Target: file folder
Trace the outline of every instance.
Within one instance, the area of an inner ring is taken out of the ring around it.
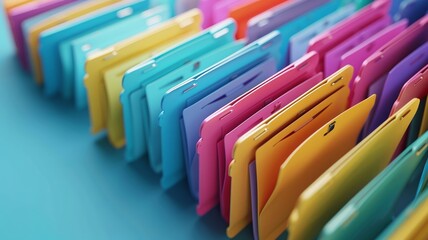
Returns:
[[[355,70],[350,84],[351,90],[354,83],[354,81],[359,72],[362,65],[365,59],[366,59],[376,51],[395,37],[403,31],[404,31],[407,26],[407,21],[403,20],[393,24],[387,27],[375,34],[371,37],[362,43],[345,53],[340,57],[340,66],[342,67],[348,65],[353,66]]]
[[[275,64],[277,69],[279,68],[278,63],[282,56],[278,53],[278,49],[281,39],[279,33],[273,32],[246,47],[203,72],[181,83],[168,91],[162,101],[162,112],[159,118],[159,123],[161,130],[162,169],[163,173],[161,183],[164,188],[170,188],[185,177],[185,164],[183,150],[183,141],[180,130],[180,123],[182,120],[182,112],[185,108],[199,100],[208,93],[216,90],[231,81],[237,76],[241,75],[248,71],[253,67],[261,62],[271,58],[275,59]]]
[[[347,51],[351,50],[356,47],[357,47],[372,36],[381,31],[385,28],[391,23],[391,19],[389,17],[385,17],[378,20],[372,23],[366,27],[357,32],[353,35],[339,44],[334,47],[325,54],[325,74],[329,75],[340,69],[341,62],[341,58]]]
[[[162,111],[161,106],[162,99],[165,94],[170,88],[174,87],[177,83],[187,79],[200,72],[201,72],[234,53],[244,46],[243,42],[237,41],[238,42],[231,43],[219,48],[208,54],[198,58],[162,77],[151,83],[147,84],[146,88],[147,108],[147,117],[149,120],[148,128],[146,135],[150,141],[149,147],[149,160],[155,162],[156,162],[154,171],[161,171],[160,152],[160,131],[158,123],[158,119],[161,112]],[[231,32],[233,36],[235,32]],[[159,155],[153,155],[157,153]]]
[[[278,177],[273,179],[276,182],[271,194],[266,195],[264,207],[259,200],[258,211],[255,213],[258,218],[259,237],[262,239],[272,239],[278,237],[281,233],[285,231],[288,225],[288,219],[296,204],[297,200],[301,193],[325,171],[356,145],[358,137],[375,103],[375,96],[372,96],[356,106],[345,111],[331,120],[310,136],[289,155],[280,154],[283,160],[279,169]],[[259,175],[257,171],[257,182],[260,183],[270,175]],[[260,148],[256,151],[262,156],[264,150]],[[270,159],[259,158],[262,162]],[[259,157],[256,154],[256,166]],[[263,199],[258,190],[259,199]],[[287,143],[286,148],[290,148]],[[258,184],[256,189],[260,189]]]
[[[308,51],[316,51],[320,56],[320,62],[319,69],[327,70],[324,62],[325,54],[340,43],[352,36],[354,33],[380,19],[384,18],[388,18],[388,12],[390,5],[390,1],[384,0],[376,1],[357,12],[350,17],[339,23],[330,29],[312,39],[309,46]]]
[[[346,204],[324,227],[320,239],[345,239],[349,238],[360,239],[374,239],[395,219],[402,210],[400,205],[409,204],[415,199],[417,187],[422,170],[428,157],[428,134],[426,134],[419,139],[401,153],[394,161]]]
[[[27,55],[22,28],[22,24],[25,20],[35,16],[73,2],[76,0],[45,0],[43,1],[33,1],[19,6],[11,9],[8,13],[8,17],[10,26],[18,55],[21,64],[25,70],[29,68],[26,55]]]
[[[219,48],[226,45],[233,44],[234,40],[234,34],[236,27],[232,20],[227,20],[206,30],[174,47],[158,55],[151,58],[127,71],[122,82],[123,92],[120,97],[122,102],[126,143],[126,156],[127,160],[132,161],[142,157],[149,149],[149,159],[152,169],[156,172],[161,172],[161,156],[158,118],[161,111],[160,107],[163,95],[170,88],[194,74],[202,70],[202,66],[197,62],[198,58]],[[163,78],[177,69],[184,67],[195,60],[192,70],[183,76],[177,76],[177,78]],[[149,114],[148,94],[153,95],[152,107],[156,106],[157,111]],[[159,87],[164,88],[162,92],[155,88],[148,89],[148,85],[160,83]],[[235,50],[229,50],[222,53],[218,60],[235,51],[236,47]],[[179,77],[187,77],[183,80]],[[240,48],[242,44],[237,44]]]
[[[74,98],[75,105],[79,109],[87,108],[87,98],[86,91],[83,80],[86,73],[85,68],[86,58],[92,53],[100,49],[104,49],[114,44],[129,38],[140,33],[150,28],[154,27],[170,18],[170,11],[168,7],[161,5],[147,10],[133,17],[121,21],[117,23],[104,28],[103,29],[72,40],[70,42],[72,54],[71,60],[73,68],[69,67],[73,72],[68,75],[70,79],[63,79],[68,84],[64,84],[63,95],[67,98]],[[63,60],[61,61],[64,63],[68,56],[62,56]]]
[[[119,148],[125,144],[124,134],[123,111],[120,101],[120,95],[123,89],[122,86],[122,80],[127,71],[131,68],[147,60],[152,56],[161,52],[187,39],[195,33],[188,34],[187,32],[183,32],[177,35],[173,38],[170,38],[166,41],[162,41],[160,36],[152,37],[157,40],[152,48],[148,48],[146,53],[136,57],[127,59],[104,71],[104,83],[106,96],[104,109],[107,114],[107,130],[108,136],[112,144]],[[152,45],[150,43],[146,45]]]
[[[407,129],[415,114],[420,100],[414,99],[386,121],[344,156],[325,172],[300,195],[298,202],[290,217],[289,236],[289,240],[300,239],[314,239],[319,235],[324,225],[359,191],[388,165],[403,135]]]
[[[243,229],[251,221],[250,180],[248,170],[249,164],[255,160],[257,161],[256,156],[257,149],[283,129],[297,119],[303,114],[313,109],[318,112],[323,112],[321,111],[329,105],[323,105],[327,102],[331,102],[332,99],[339,100],[336,104],[335,109],[345,109],[342,103],[339,99],[344,96],[346,97],[349,93],[348,85],[352,72],[352,67],[349,66],[342,69],[335,74],[327,78],[295,100],[256,126],[239,138],[235,145],[233,155],[233,159],[229,167],[229,175],[231,178],[230,221],[227,233],[229,237],[233,237]],[[272,171],[270,174],[277,174]]]
[[[186,165],[186,171],[189,184],[190,190],[195,199],[199,198],[198,194],[199,186],[199,158],[196,152],[196,148],[197,142],[200,137],[198,125],[200,127],[204,119],[214,112],[254,87],[277,72],[275,59],[270,58],[254,66],[249,70],[213,92],[204,97],[197,102],[184,109],[182,115],[181,127],[183,136],[183,146],[184,158]]]
[[[318,63],[318,56],[314,53],[309,53],[293,64],[283,69],[266,81],[233,101],[220,109],[204,120],[200,130],[201,137],[197,144],[197,150],[200,161],[199,172],[200,170],[199,187],[199,203],[197,207],[198,214],[203,215],[219,203],[219,195],[224,193],[225,197],[221,197],[225,201],[222,205],[222,211],[224,219],[229,219],[228,210],[230,206],[229,202],[230,190],[221,191],[224,181],[219,174],[226,169],[231,161],[232,155],[231,151],[225,153],[224,147],[234,147],[232,146],[225,146],[222,141],[226,134],[228,133],[253,114],[265,106],[275,101],[278,97],[294,88],[308,79],[316,75],[315,67]],[[277,108],[283,107],[279,102]],[[223,162],[227,163],[224,165],[218,165]],[[229,178],[227,173],[224,178]],[[230,187],[230,178],[228,181]]]
[[[388,118],[390,112],[395,101],[399,95],[401,89],[408,80],[422,68],[428,63],[428,42],[418,48],[410,54],[403,59],[389,71],[388,76],[385,81],[380,99],[372,119],[370,123],[369,132],[373,130]]]
[[[149,5],[148,1],[134,0],[118,3],[99,10],[90,15],[84,16],[49,29],[40,34],[40,39],[39,52],[41,59],[41,66],[44,78],[44,93],[48,96],[59,94],[63,83],[62,78],[64,74],[62,71],[62,63],[60,63],[60,57],[59,48],[61,43],[70,39],[75,38],[102,28],[139,13],[147,9]]]
[[[100,9],[101,8],[117,3],[120,0],[103,0],[101,1],[91,1],[79,3],[79,4],[59,14],[56,14],[42,22],[38,24],[32,28],[28,37],[29,55],[32,68],[33,76],[37,84],[43,84],[43,75],[41,67],[39,52],[39,38],[41,33],[49,29],[80,17]]]
[[[299,84],[268,104],[244,121],[231,131],[224,136],[224,147],[225,157],[219,159],[220,187],[221,199],[220,199],[222,215],[225,219],[229,219],[230,211],[230,185],[231,181],[228,175],[228,171],[230,163],[232,160],[232,156],[233,148],[238,139],[246,132],[259,123],[270,117],[274,113],[281,109],[282,106],[286,106],[291,102],[318,84],[323,78],[323,73],[319,73]]]
[[[402,59],[417,48],[427,40],[427,36],[426,32],[428,28],[428,14],[402,32],[376,52],[366,59],[360,70],[359,74],[355,80],[351,90],[350,104],[351,106],[357,103],[366,97],[370,85],[372,84],[383,76],[389,71]]]
[[[107,95],[105,91],[104,72],[113,67],[128,59],[132,59],[141,56],[145,56],[149,57],[153,50],[152,49],[162,43],[173,43],[173,41],[179,41],[194,34],[199,31],[200,20],[201,16],[198,10],[192,10],[162,24],[157,27],[137,35],[131,38],[118,43],[106,49],[99,51],[90,55],[87,60],[86,65],[85,85],[87,89],[88,99],[92,129],[93,134],[99,132],[107,127]],[[122,87],[118,86],[117,92],[120,93]],[[116,99],[119,101],[119,97]]]
[[[41,23],[49,19],[54,15],[61,13],[80,4],[84,2],[84,0],[80,1],[77,1],[58,7],[46,12],[37,15],[26,20],[22,22],[21,27],[23,32],[25,51],[27,53],[26,56],[29,68],[32,72],[33,67],[33,63],[31,61],[31,55],[29,42],[29,38],[32,30]]]

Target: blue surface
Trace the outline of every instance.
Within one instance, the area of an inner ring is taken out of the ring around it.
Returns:
[[[94,137],[89,134],[89,120],[87,112],[76,111],[71,104],[58,98],[54,99],[44,97],[41,88],[35,85],[30,76],[22,71],[17,60],[3,11],[0,12],[0,108],[0,239],[80,239],[197,239],[227,239],[225,233],[226,225],[220,216],[218,208],[201,218],[196,215],[195,208],[196,204],[190,195],[187,184],[183,181],[169,191],[162,191],[160,185],[160,177],[151,172],[148,162],[142,161],[129,165],[123,160],[123,152],[114,150],[103,136]],[[251,238],[251,233],[249,229],[237,238],[245,239]]]

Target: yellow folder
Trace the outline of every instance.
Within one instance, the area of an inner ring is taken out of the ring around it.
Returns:
[[[3,1],[5,11],[7,12],[13,8],[17,7],[24,4],[28,3],[32,1],[35,1],[33,0],[4,0],[4,3]]]
[[[288,228],[288,219],[301,193],[326,170],[356,145],[359,135],[375,102],[375,95],[347,110],[335,118],[331,120],[308,138],[290,154],[288,149],[294,148],[295,144],[290,141],[294,141],[291,137],[289,141],[284,141],[271,150],[277,151],[273,154],[264,155],[267,150],[261,148],[257,151],[256,160],[257,167],[259,167],[259,150],[260,152],[260,160],[267,162],[269,161],[268,155],[272,156],[282,152],[279,156],[283,156],[282,161],[277,179],[268,179],[275,184],[272,194],[260,197],[268,197],[268,201],[264,206],[259,204],[259,239],[272,239],[276,238]],[[257,170],[257,181],[273,177],[268,173],[260,173]],[[257,190],[261,189],[258,184]]]
[[[428,96],[426,99],[424,113],[422,120],[421,126],[420,129],[419,136],[422,136],[427,130],[428,132]]]
[[[323,227],[349,200],[381,171],[388,165],[401,139],[406,131],[416,112],[419,104],[419,99],[414,99],[389,118],[356,146],[339,160],[306,189],[300,196],[297,204],[290,217],[289,230],[289,240],[302,239],[315,239]]]
[[[89,55],[86,64],[86,69],[85,84],[87,89],[92,129],[92,133],[96,133],[108,127],[109,127],[109,132],[115,136],[114,144],[119,146],[123,144],[123,136],[122,113],[119,97],[122,87],[122,77],[126,70],[142,61],[174,44],[184,40],[200,31],[201,19],[201,13],[195,9],[182,14],[171,20],[157,26],[127,40],[121,42],[107,49],[101,50]]]
[[[307,113],[312,111],[322,114],[323,110],[330,112],[329,107],[334,105],[333,109],[342,109],[342,111],[347,107],[343,100],[349,93],[348,83],[353,73],[353,68],[350,66],[346,66],[331,76],[327,78],[288,105],[277,112],[259,124],[240,138],[238,140],[234,147],[233,160],[229,167],[229,174],[231,177],[231,196],[230,223],[227,231],[228,237],[233,237],[242,230],[245,226],[251,222],[251,206],[249,181],[249,173],[248,169],[251,162],[255,160],[256,150],[280,131],[293,123]],[[273,177],[279,173],[271,173],[271,177],[277,179]],[[324,121],[326,122],[335,116],[331,116]],[[302,125],[302,120],[298,122]],[[304,119],[308,119],[306,115]],[[323,125],[323,122],[319,127]]]
[[[38,53],[39,45],[39,35],[44,31],[56,26],[93,12],[107,6],[111,5],[120,1],[121,0],[101,0],[97,1],[91,1],[83,2],[51,17],[39,23],[32,27],[29,33],[28,40],[29,53],[35,80],[37,84],[43,84],[43,75],[41,67],[40,58]]]

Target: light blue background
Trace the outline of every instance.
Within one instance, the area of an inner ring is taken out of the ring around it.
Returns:
[[[123,151],[114,150],[103,136],[93,137],[89,132],[89,121],[87,112],[80,112],[74,109],[71,103],[67,103],[59,98],[52,99],[43,96],[42,89],[35,85],[30,76],[21,69],[15,56],[13,45],[3,11],[0,14],[0,210],[0,239],[10,240],[15,239],[74,239],[84,240],[111,239],[225,239],[226,223],[221,219],[218,208],[201,218],[196,215],[195,207],[196,203],[191,197],[185,180],[169,191],[162,191],[159,183],[160,177],[151,172],[147,160],[129,165],[123,159]],[[244,239],[251,238],[251,232],[248,228],[239,238]]]

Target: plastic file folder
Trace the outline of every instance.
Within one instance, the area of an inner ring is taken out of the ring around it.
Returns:
[[[277,71],[275,59],[270,58],[254,66],[246,72],[231,81],[183,110],[183,115],[181,125],[184,142],[183,145],[183,150],[185,158],[187,178],[188,178],[190,189],[195,198],[198,199],[199,183],[199,158],[196,152],[197,143],[200,137],[199,128],[195,128],[194,126],[201,126],[201,125],[205,118],[226,104],[235,99],[271,76]]]
[[[90,55],[87,60],[86,67],[85,85],[87,89],[90,114],[91,119],[92,131],[94,133],[100,132],[107,127],[107,96],[104,90],[105,86],[103,77],[104,71],[128,59],[137,57],[142,55],[148,58],[152,53],[148,50],[158,45],[153,39],[161,39],[166,42],[171,41],[178,36],[183,35],[183,38],[189,37],[199,31],[200,17],[199,10],[190,11],[160,25],[155,29],[141,33],[129,39],[123,41],[111,47]],[[117,92],[120,93],[122,86],[118,86]]]
[[[321,121],[320,126],[331,119],[333,115],[329,107],[333,100],[338,100],[331,109],[335,109],[339,112],[345,109],[342,104],[342,97],[346,97],[349,93],[348,85],[352,72],[352,67],[346,67],[321,82],[285,107],[257,125],[238,139],[235,145],[233,155],[233,160],[229,167],[229,174],[231,177],[231,199],[230,220],[229,227],[227,232],[229,237],[235,236],[251,221],[250,180],[248,172],[248,168],[251,162],[257,161],[256,154],[257,149],[283,129],[288,130],[286,126],[299,118],[309,111],[316,116],[318,115],[314,113],[324,113],[323,110],[327,110],[326,113],[331,118],[327,119],[321,117],[325,122]],[[277,141],[282,139],[278,136]],[[298,129],[299,125],[294,127]],[[278,174],[273,172],[269,174]],[[275,168],[271,167],[272,171]]]
[[[52,15],[51,17],[33,27],[32,28],[28,37],[29,55],[31,62],[32,69],[34,78],[37,84],[43,84],[43,75],[41,67],[41,62],[39,54],[39,38],[41,33],[51,28],[64,23],[68,22],[97,10],[103,7],[114,4],[118,2],[118,0],[105,0],[103,1],[92,1],[84,2],[62,12],[57,14]]]
[[[376,238],[389,223],[398,216],[402,210],[402,206],[409,204],[415,199],[417,189],[423,168],[428,157],[428,133],[427,133],[402,152],[384,171],[375,178],[353,198],[324,226],[320,239],[344,239],[348,238],[369,239]]]
[[[394,115],[386,121],[355,147],[339,160],[304,191],[299,198],[298,202],[290,218],[289,239],[315,239],[320,233],[324,225],[359,191],[388,165],[393,155],[395,150],[417,111],[419,100],[414,99]],[[312,218],[315,214],[318,218]]]
[[[367,40],[372,36],[381,31],[385,28],[390,24],[391,20],[390,18],[381,18],[368,26],[362,29],[344,41],[339,44],[337,44],[334,48],[330,50],[325,54],[324,63],[325,64],[324,71],[326,75],[329,75],[340,69],[341,65],[341,57],[350,50],[362,44],[366,40]]]
[[[147,127],[148,131],[145,131],[145,135],[149,140],[150,144],[148,145],[149,151],[149,161],[153,163],[153,167],[154,171],[161,171],[160,152],[160,131],[158,123],[158,118],[162,110],[161,106],[163,97],[169,89],[171,89],[178,81],[182,81],[191,77],[195,74],[201,72],[242,48],[244,44],[241,42],[233,42],[217,49],[192,61],[151,83],[147,84],[146,89],[146,94],[147,102],[145,108],[147,107],[147,112],[143,110],[143,115],[147,115],[149,123]]]
[[[159,119],[159,123],[161,130],[161,134],[162,166],[163,174],[161,182],[164,188],[169,188],[185,177],[185,165],[183,149],[183,139],[181,135],[180,124],[182,120],[182,111],[187,107],[202,99],[207,93],[212,92],[224,85],[230,82],[235,78],[247,72],[255,66],[272,57],[278,70],[278,63],[282,57],[278,52],[278,48],[281,41],[279,33],[274,32],[251,44],[205,71],[177,85],[168,91],[164,97],[162,103],[162,112]]]
[[[366,97],[370,85],[387,73],[390,70],[401,60],[427,40],[427,36],[426,32],[428,28],[428,16],[425,16],[417,22],[413,24],[406,29],[389,42],[366,59],[352,87],[351,91],[350,104],[351,106],[357,103]]]
[[[90,171],[81,171],[76,186],[95,186],[87,183],[103,170],[82,163],[98,157],[101,162],[122,156],[126,162],[118,162],[125,170],[143,174],[142,181],[148,178],[155,188],[143,188],[144,199],[133,199],[127,191],[137,185],[124,181],[115,195],[150,206],[142,226],[146,230],[140,237],[165,238],[174,232],[178,238],[219,238],[226,232],[228,237],[264,239],[427,239],[425,202],[428,189],[428,86],[427,77],[428,49],[427,0],[145,0],[5,0],[4,8],[18,56],[45,95],[61,97],[44,99],[62,109],[58,111],[38,112],[36,101],[26,101],[30,95],[17,93],[24,85],[15,80],[13,65],[4,57],[5,96],[10,101],[1,106],[5,111],[0,125],[15,134],[2,145],[9,155],[23,139],[35,140],[28,133],[43,131],[39,141],[55,148],[25,145],[29,152],[33,148],[42,153],[38,162],[47,176],[55,169],[62,171],[54,185],[66,181],[74,163]],[[78,127],[88,122],[74,117],[72,123],[49,118],[57,113],[63,121],[69,116],[63,107],[75,104],[79,110],[88,106],[92,139],[78,139]],[[61,234],[54,231],[42,237],[45,222],[30,223],[33,219],[7,211],[9,222],[15,222],[14,217],[24,220],[25,226],[40,226],[22,234],[40,239]],[[99,154],[93,155],[90,149],[75,148],[73,162],[63,153],[62,138],[73,146],[83,146],[90,140]],[[121,222],[139,221],[121,210]],[[186,216],[193,208],[192,201],[202,221]],[[16,228],[6,222],[5,231],[0,231],[0,239]],[[13,187],[6,181],[0,181],[7,197]],[[109,234],[130,226],[117,224],[109,230]],[[156,231],[158,223],[168,224],[168,231]],[[14,210],[17,199],[5,199]],[[17,175],[15,171],[3,171],[7,178]],[[44,122],[35,128],[28,119]],[[25,132],[13,128],[23,122],[32,127],[20,125]],[[58,227],[67,232],[69,227],[59,222]],[[96,230],[88,237],[102,238]],[[35,205],[45,199],[35,195]],[[166,194],[151,194],[158,188]],[[52,213],[56,215],[58,206],[51,206]],[[188,224],[189,219],[196,220],[196,225]],[[86,194],[89,200],[98,194]],[[131,238],[135,232],[125,231]],[[100,220],[89,216],[88,221]]]
[[[32,31],[35,28],[41,23],[45,22],[48,19],[52,18],[52,16],[63,12],[80,4],[84,2],[83,0],[81,1],[76,1],[60,7],[58,7],[46,12],[35,16],[24,21],[21,25],[21,26],[23,33],[25,45],[24,43],[27,61],[30,69],[32,72],[33,66],[30,55],[31,55],[30,49],[31,51],[30,39],[29,39]]]
[[[353,66],[355,70],[353,77],[351,81],[350,86],[352,88],[355,79],[358,74],[363,63],[367,58],[400,33],[407,27],[407,21],[404,20],[393,24],[385,28],[377,33],[373,35],[362,43],[343,54],[340,58],[340,66],[342,67],[348,65]]]
[[[74,2],[76,0],[46,0],[44,1],[35,1],[24,4],[14,8],[9,11],[8,14],[9,21],[13,35],[18,55],[20,61],[22,66],[26,69],[28,69],[29,65],[27,61],[25,44],[24,39],[22,28],[22,24],[25,20],[58,7]]]
[[[372,119],[370,123],[369,132],[376,128],[378,126],[385,120],[388,118],[390,112],[395,100],[396,100],[399,95],[401,89],[406,82],[415,74],[428,63],[428,43],[425,43],[402,60],[389,71],[387,79],[385,81],[380,99]]]
[[[263,179],[267,179],[269,175],[257,172],[257,193],[261,201],[257,201],[259,205],[256,213],[253,213],[253,227],[255,222],[254,219],[258,218],[259,237],[262,239],[268,239],[278,236],[287,228],[289,215],[294,208],[298,198],[303,191],[325,171],[338,160],[355,146],[357,142],[358,136],[375,102],[375,96],[372,96],[354,107],[345,111],[338,116],[332,119],[309,137],[290,154],[286,157],[284,156],[279,171],[272,193],[262,197],[259,184]],[[260,148],[257,153],[261,156],[264,149]],[[259,159],[256,154],[256,161],[269,159]]]
[[[316,51],[320,56],[320,64],[319,68],[325,71],[326,67],[324,62],[325,54],[340,43],[352,36],[354,33],[380,19],[385,18],[389,18],[388,11],[391,3],[387,0],[380,0],[376,1],[362,9],[350,17],[339,23],[330,29],[315,37],[310,41],[310,45],[307,51]]]
[[[87,57],[92,53],[102,49],[107,48],[113,44],[122,41],[150,28],[154,27],[163,22],[171,17],[170,14],[169,8],[165,6],[158,6],[145,11],[140,14],[99,30],[76,39],[72,39],[70,43],[71,45],[72,57],[70,65],[74,67],[68,69],[74,71],[67,76],[70,78],[68,84],[63,85],[64,88],[62,92],[66,98],[73,98],[77,108],[82,109],[87,106],[87,98],[86,91],[83,80],[86,73],[85,70],[85,65]],[[63,62],[67,59],[64,55],[62,62]]]
[[[123,146],[124,142],[123,111],[120,101],[120,95],[123,89],[122,86],[122,80],[127,70],[147,60],[152,56],[157,54],[192,36],[196,32],[188,31],[182,31],[172,32],[173,36],[164,33],[166,29],[158,28],[152,28],[157,32],[151,35],[149,30],[146,37],[148,38],[156,39],[157,42],[148,40],[144,41],[147,47],[146,51],[137,56],[127,58],[104,70],[103,73],[103,79],[105,90],[101,93],[105,94],[105,98],[101,98],[101,101],[103,110],[106,114],[105,118],[108,135],[110,140],[114,143],[118,144],[117,147]],[[197,21],[192,21],[190,25],[197,28]]]
[[[234,145],[243,134],[244,133],[260,122],[270,117],[275,112],[280,110],[281,106],[286,106],[295,99],[319,83],[322,79],[322,74],[319,73],[299,84],[276,99],[275,99],[269,104],[265,106],[224,136],[224,149],[225,155],[224,160],[220,159],[219,165],[220,175],[221,207],[222,213],[225,219],[228,219],[230,214],[230,186],[231,180],[228,174],[229,166],[232,160],[232,154]]]
[[[232,159],[232,149],[235,142],[226,145],[226,135],[236,127],[254,114],[259,110],[267,105],[274,104],[274,111],[279,110],[286,101],[274,101],[279,97],[289,91],[316,75],[315,67],[318,63],[318,56],[314,53],[310,53],[295,63],[283,69],[260,85],[249,91],[220,109],[204,120],[200,130],[201,137],[198,142],[197,149],[200,161],[199,169],[200,173],[199,182],[199,203],[197,209],[198,214],[203,215],[213,208],[220,200],[223,217],[227,220],[229,219],[230,197],[230,179],[228,175],[229,164]],[[288,103],[296,97],[297,93],[287,96]],[[322,76],[318,76],[311,83],[318,80]],[[301,93],[301,88],[293,92]],[[254,121],[258,124],[258,118]],[[307,85],[302,87],[306,89]],[[248,130],[247,126],[244,131]],[[238,134],[242,134],[241,130]]]
[[[234,43],[234,33],[236,27],[232,20],[227,20],[204,31],[174,47],[158,55],[153,57],[129,70],[125,75],[122,84],[124,90],[121,96],[121,100],[123,107],[123,112],[126,142],[126,157],[129,161],[133,161],[144,156],[149,149],[149,160],[154,171],[161,172],[160,149],[160,137],[158,119],[161,109],[161,103],[163,95],[173,86],[208,67],[206,62],[198,62],[199,59],[206,54],[217,52],[219,48],[228,45],[232,45],[225,49],[210,61],[211,65],[231,54],[242,46],[242,44]],[[173,72],[181,70],[180,73],[173,75]],[[150,139],[151,145],[145,142]]]
[[[99,29],[110,24],[113,24],[121,20],[144,11],[148,8],[148,1],[132,0],[121,2],[97,11],[91,14],[69,22],[57,26],[45,31],[40,34],[40,40],[39,53],[41,57],[42,68],[44,80],[44,91],[47,96],[51,96],[60,93],[63,84],[64,84],[62,80],[64,75],[62,63],[60,61],[60,44],[65,41]],[[70,53],[71,47],[67,47],[68,53]]]

